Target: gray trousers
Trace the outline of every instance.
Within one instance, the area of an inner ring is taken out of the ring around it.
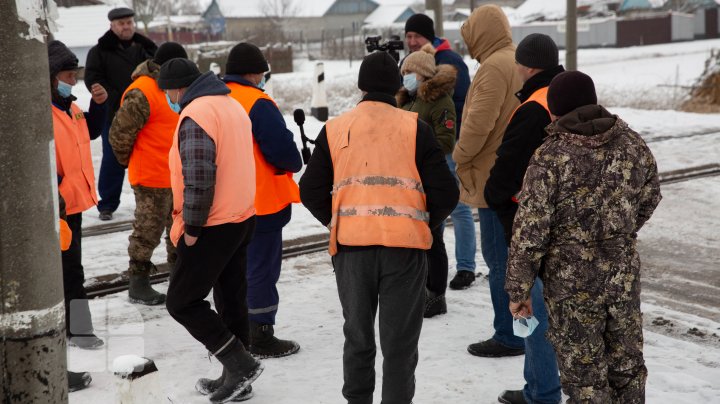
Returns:
[[[375,318],[379,302],[379,329],[381,350],[384,358],[383,373],[382,404],[411,404],[415,390],[415,370],[418,360],[418,341],[422,327],[427,267],[427,259],[425,250],[399,248],[377,247],[378,248],[358,249],[338,252],[333,258],[339,297],[343,309],[345,342],[343,356],[344,382],[342,392],[349,404],[372,404],[375,384],[375,365],[376,347],[374,329]]]

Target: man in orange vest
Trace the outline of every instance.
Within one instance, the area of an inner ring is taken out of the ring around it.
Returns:
[[[248,114],[252,123],[257,188],[255,200],[255,207],[257,212],[255,233],[248,249],[248,290],[247,294],[250,319],[250,349],[252,354],[261,358],[281,357],[297,353],[300,347],[295,341],[278,339],[274,334],[274,325],[280,297],[276,285],[280,275],[282,259],[282,229],[291,219],[291,204],[300,202],[298,187],[292,176],[302,168],[302,159],[278,106],[263,90],[265,82],[265,74],[270,68],[259,47],[249,43],[240,43],[231,50],[228,58],[224,80],[231,91],[230,95],[240,103]]]
[[[65,200],[67,213],[67,223],[73,235],[69,248],[62,252],[63,281],[66,315],[66,330],[69,344],[86,349],[94,349],[104,345],[103,341],[94,334],[87,298],[84,287],[84,270],[82,264],[81,240],[82,236],[82,213],[97,204],[94,173],[90,147],[90,140],[98,137],[101,133],[106,111],[104,104],[108,96],[106,91],[99,83],[91,87],[92,100],[89,113],[84,113],[73,101],[77,99],[72,95],[72,87],[77,83],[78,59],[61,41],[51,41],[48,45],[48,57],[50,74],[53,124],[59,192]]]
[[[203,394],[211,394],[211,402],[225,402],[249,397],[252,393],[250,385],[262,372],[263,367],[247,350],[249,335],[246,289],[247,248],[255,228],[255,166],[253,158],[252,129],[251,122],[243,108],[229,96],[230,90],[212,71],[201,75],[195,63],[183,58],[168,60],[161,68],[157,85],[166,92],[171,108],[181,111],[169,156],[169,162],[173,200],[173,223],[170,237],[177,248],[178,259],[172,271],[166,301],[168,312],[214,355],[223,364],[223,374],[216,380],[200,379],[195,388]],[[214,293],[215,313],[205,299],[212,289]]]
[[[564,71],[558,60],[558,49],[553,40],[547,35],[535,33],[527,36],[518,44],[515,54],[517,70],[524,83],[522,89],[515,94],[521,103],[512,115],[497,153],[497,157],[484,190],[484,195],[489,207],[496,212],[504,230],[506,245],[510,246],[514,216],[518,208],[517,200],[531,156],[543,142],[546,135],[545,129],[551,121],[547,100],[547,90],[553,78]],[[534,332],[524,339],[525,353],[524,373],[526,382],[523,390],[507,390],[500,393],[499,401],[506,404],[539,403],[557,403],[561,400],[559,373],[554,349],[545,336],[548,325],[547,313],[543,300],[543,285],[538,277],[532,290],[534,314],[539,323]],[[498,317],[507,323],[503,326],[512,330],[512,320],[509,315]],[[509,299],[506,290],[497,291]],[[507,307],[495,307],[495,310],[507,310]]]
[[[169,235],[171,225],[172,200],[168,155],[179,116],[169,105],[164,92],[159,89],[156,81],[162,64],[166,61],[178,57],[187,59],[187,53],[179,43],[167,42],[160,46],[153,59],[149,59],[138,65],[132,75],[133,81],[123,94],[120,107],[116,113],[110,129],[109,141],[119,164],[128,168],[129,181],[134,191],[136,203],[132,233],[129,237],[128,253],[130,260],[128,269],[130,281],[128,294],[131,302],[149,305],[162,304],[165,300],[165,295],[154,290],[150,285],[149,275],[156,268],[150,260],[164,231],[168,232],[165,239],[168,263],[173,265],[176,259],[176,252]]]
[[[382,401],[388,403],[411,404],[415,390],[414,374],[418,359],[418,342],[423,320],[427,266],[426,252],[432,244],[431,229],[441,225],[458,203],[459,190],[430,126],[418,119],[417,114],[397,108],[394,96],[403,84],[395,61],[387,52],[376,52],[364,58],[360,68],[358,86],[363,92],[363,99],[354,109],[328,122],[317,137],[316,147],[300,183],[301,201],[319,221],[330,229],[330,253],[335,271],[339,297],[343,309],[345,342],[343,358],[344,382],[342,392],[348,403],[372,403],[375,381],[374,362],[376,350],[374,320],[379,306],[380,341],[384,362]]]

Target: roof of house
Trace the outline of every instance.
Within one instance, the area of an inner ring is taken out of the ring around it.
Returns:
[[[225,18],[257,18],[277,15],[272,6],[274,4],[280,4],[282,0],[215,0]],[[290,11],[288,14],[294,17],[320,17],[324,15],[335,2],[337,0],[315,0],[309,1],[295,0],[290,3]]]
[[[58,12],[59,16],[56,22],[58,27],[58,32],[54,33],[54,38],[63,42],[67,47],[83,47],[95,45],[100,37],[109,29],[110,24],[107,18],[107,14],[114,7],[107,5],[96,5],[92,6],[58,7]]]
[[[388,26],[398,22],[405,22],[398,20],[402,17],[409,11],[411,16],[414,12],[411,7],[405,4],[390,4],[388,5],[381,5],[365,18],[364,23],[370,26]]]

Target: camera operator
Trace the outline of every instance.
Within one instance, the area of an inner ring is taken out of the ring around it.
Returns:
[[[406,21],[405,28],[405,41],[411,53],[418,51],[425,45],[429,43],[435,48],[435,65],[453,65],[457,71],[456,82],[452,98],[455,106],[456,116],[456,141],[459,137],[461,126],[461,119],[466,96],[470,83],[470,79],[467,66],[460,55],[452,50],[449,41],[435,36],[433,19],[424,14],[415,14]],[[464,289],[470,286],[475,279],[475,264],[476,245],[475,226],[470,207],[458,202],[458,205],[451,215],[454,225],[454,230],[456,241],[455,253],[457,265],[457,271],[449,286],[455,290]],[[455,164],[449,153],[446,158],[451,171],[455,174]]]
[[[390,40],[383,44],[380,44],[381,36],[377,36],[367,37],[365,40],[367,52],[371,53],[375,51],[384,51],[394,58],[396,62],[399,62],[399,50],[404,50],[404,44],[397,35],[393,35]]]

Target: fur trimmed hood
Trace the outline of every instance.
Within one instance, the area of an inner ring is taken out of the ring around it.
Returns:
[[[156,80],[159,76],[160,66],[155,63],[152,59],[148,59],[137,66],[131,75],[131,79],[134,80],[141,76],[148,76]]]
[[[417,93],[417,97],[426,102],[433,103],[445,95],[452,95],[455,87],[457,75],[457,71],[454,66],[445,64],[437,66],[437,71],[434,77],[420,83]],[[403,86],[395,96],[399,106],[404,105],[413,98]]]

